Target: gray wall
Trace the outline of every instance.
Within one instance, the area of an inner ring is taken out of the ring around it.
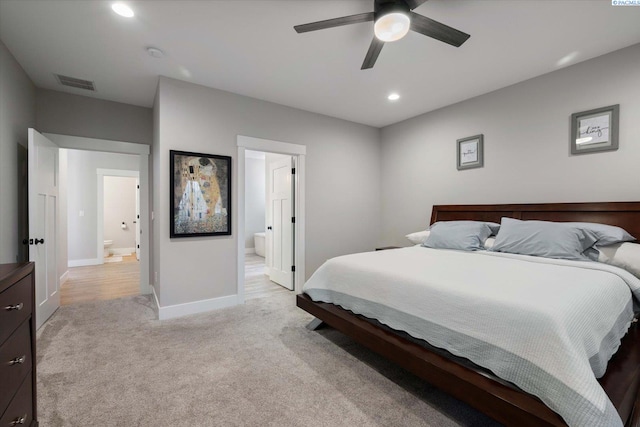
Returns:
[[[306,271],[309,276],[328,258],[347,253],[373,250],[379,239],[380,213],[380,133],[378,129],[197,85],[161,77],[159,89],[159,137],[154,149],[155,268],[161,281],[160,304],[165,306],[237,294],[237,245],[245,242],[237,242],[237,134],[307,145],[306,218]],[[169,199],[169,149],[233,156],[233,235],[221,237],[169,239]]]
[[[37,129],[42,132],[136,143],[151,144],[153,139],[153,120],[152,109],[121,103],[103,100],[44,89],[38,89],[36,98],[37,112]]]
[[[87,260],[93,260],[98,257],[97,248],[97,176],[96,172],[97,168],[139,171],[139,159],[138,155],[132,155],[74,150],[67,150],[68,169],[67,182],[68,214],[68,261]],[[84,211],[84,217],[79,216],[80,209]]]
[[[265,231],[265,170],[265,159],[259,159],[246,157],[245,162],[245,248],[254,248],[254,233]]]
[[[26,147],[28,140],[28,128],[36,125],[35,87],[27,75],[8,50],[0,40],[0,263],[16,262],[22,248],[20,242],[25,236],[19,235],[19,217],[24,217],[27,213],[22,211],[19,201],[19,190],[21,186],[19,177],[18,144]]]
[[[153,112],[153,143],[151,149],[150,161],[152,162],[150,169],[151,173],[150,182],[150,190],[151,218],[149,222],[152,230],[150,237],[150,246],[152,251],[150,258],[150,273],[149,277],[157,298],[160,298],[160,284],[156,272],[159,271],[155,267],[159,261],[160,247],[160,239],[156,237],[160,234],[159,222],[156,218],[155,213],[160,211],[160,207],[156,195],[155,184],[160,181],[158,177],[160,177],[160,109],[159,101],[160,95],[159,85],[154,99]]]
[[[427,228],[433,204],[619,201],[640,200],[640,176],[638,172],[640,157],[640,44],[560,70],[405,121],[382,129],[382,171],[383,241],[387,244],[410,244],[403,236],[407,233]],[[620,104],[620,149],[612,152],[571,156],[569,150],[570,114],[613,104]],[[456,170],[456,139],[484,133],[485,168],[460,171]]]

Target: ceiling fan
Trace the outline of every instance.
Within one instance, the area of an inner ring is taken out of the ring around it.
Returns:
[[[413,10],[428,0],[374,0],[374,12],[365,13],[353,15],[294,26],[296,32],[301,33],[365,22],[374,21],[374,37],[362,65],[361,69],[369,69],[373,67],[385,43],[400,40],[411,30],[451,45],[457,47],[461,46],[470,36],[470,35],[424,16],[416,14]]]

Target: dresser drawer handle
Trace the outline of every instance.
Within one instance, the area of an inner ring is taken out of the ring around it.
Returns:
[[[8,364],[11,366],[18,364],[22,364],[24,363],[26,359],[26,355],[22,355],[22,356],[17,357],[9,361]]]
[[[19,303],[19,304],[5,306],[4,309],[8,311],[14,311],[12,310],[18,311],[22,309],[24,305],[23,303]]]
[[[21,417],[17,418],[10,423],[9,425],[12,426],[21,425],[25,424],[25,423],[27,419],[27,414],[26,414]]]

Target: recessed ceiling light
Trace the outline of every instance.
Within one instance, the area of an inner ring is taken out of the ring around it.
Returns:
[[[149,55],[155,58],[161,58],[165,56],[164,52],[161,50],[157,48],[153,47],[147,47],[146,49]]]
[[[393,101],[395,101],[399,99],[400,97],[400,95],[396,93],[392,93],[388,96],[388,100]]]
[[[124,17],[130,18],[134,16],[134,12],[133,11],[130,7],[123,3],[117,2],[119,3],[116,3],[112,4],[112,10],[116,13]]]
[[[556,65],[559,67],[563,67],[569,64],[577,58],[579,54],[579,52],[575,51],[573,51],[559,60]]]

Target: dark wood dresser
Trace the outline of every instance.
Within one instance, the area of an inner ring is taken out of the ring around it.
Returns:
[[[21,263],[17,264],[0,264],[0,427],[19,426],[33,427],[38,425],[36,413],[36,373],[35,306],[35,296],[34,263]]]

